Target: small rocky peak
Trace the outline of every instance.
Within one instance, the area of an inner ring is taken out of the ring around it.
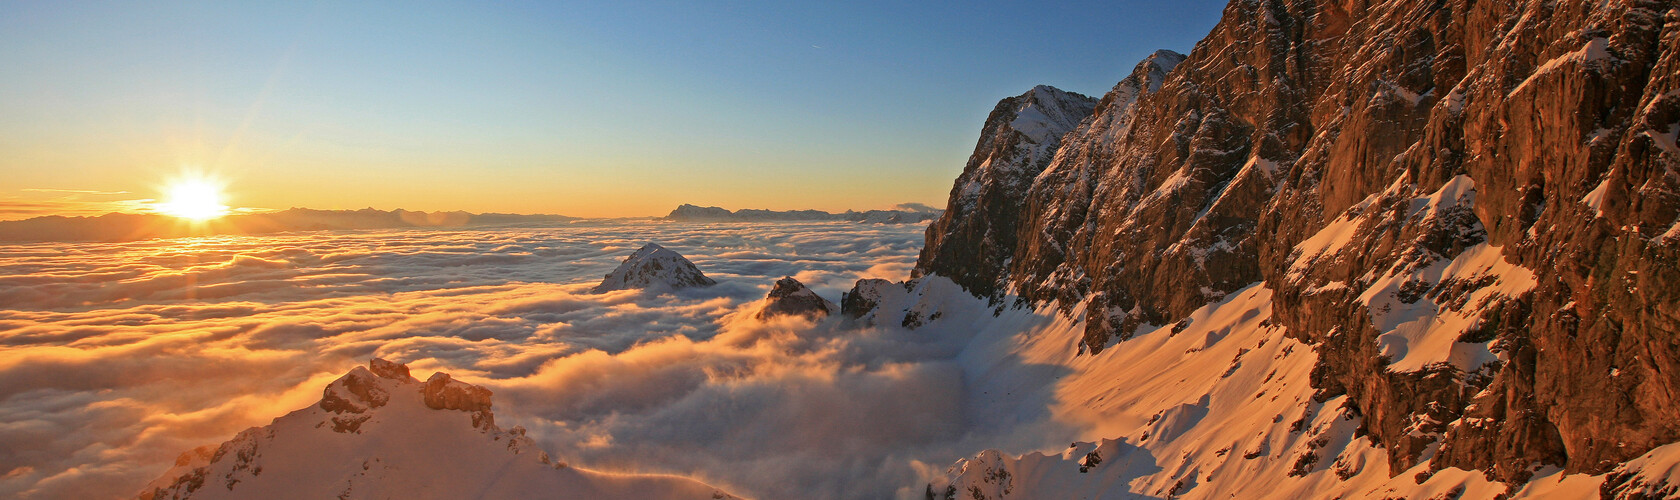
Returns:
[[[850,292],[843,294],[841,304],[841,312],[844,317],[852,319],[858,319],[875,310],[886,293],[900,287],[888,280],[875,278],[865,278],[857,281]]]
[[[1059,141],[1061,136],[1078,125],[1085,117],[1090,115],[1097,101],[1095,98],[1045,85],[1039,85],[1014,99],[1013,115],[1008,123],[1012,129],[1025,135],[1034,143],[1042,144]]]
[[[1185,55],[1169,50],[1162,49],[1156,51],[1139,63],[1134,70],[1130,79],[1139,81],[1149,94],[1157,91],[1165,80],[1167,75],[1175,68],[1186,59]]]
[[[1120,81],[1103,99],[1104,104],[1098,107],[1109,113],[1124,114],[1141,96],[1158,91],[1175,68],[1186,59],[1186,55],[1163,49],[1156,51],[1141,61],[1135,66],[1130,75]]]
[[[408,367],[404,364],[397,363],[378,358],[374,358],[370,360],[368,368],[373,374],[383,378],[391,379],[406,382],[415,381],[411,375]]]
[[[776,282],[766,297],[763,309],[758,313],[757,318],[762,319],[787,315],[800,315],[818,319],[828,316],[833,310],[833,304],[818,295],[793,277],[784,277]]]
[[[323,396],[319,404],[322,409],[334,413],[361,413],[384,406],[389,400],[390,392],[380,381],[381,377],[367,368],[358,366],[328,385],[323,391]]]
[[[614,271],[606,275],[604,279],[592,292],[599,293],[619,290],[638,289],[676,289],[709,286],[717,282],[705,276],[692,262],[679,254],[653,243],[649,243],[624,260]]]
[[[473,413],[473,427],[487,429],[493,424],[492,401],[492,391],[481,387],[453,380],[451,376],[445,373],[439,372],[433,374],[425,383],[421,390],[423,401],[427,407],[437,410],[457,410]]]

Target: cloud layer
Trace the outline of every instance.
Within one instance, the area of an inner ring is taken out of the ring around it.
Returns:
[[[815,324],[801,318],[753,319],[759,301],[775,278],[792,274],[833,302],[860,277],[904,279],[920,247],[922,226],[836,223],[699,225],[596,220],[548,228],[315,233],[94,244],[0,245],[0,445],[0,497],[126,497],[172,463],[175,455],[317,401],[326,382],[373,355],[408,363],[421,375],[440,370],[495,390],[499,424],[526,426],[545,448],[572,462],[599,468],[689,474],[754,497],[873,498],[910,491],[923,461],[940,463],[1015,439],[1031,447],[1045,435],[1019,423],[1037,418],[1028,411],[995,423],[968,416],[972,384],[960,358],[973,329],[841,329],[838,318]],[[686,255],[719,285],[665,296],[632,291],[592,294],[586,291],[630,252],[649,240]],[[999,430],[1032,434],[1012,438]]]

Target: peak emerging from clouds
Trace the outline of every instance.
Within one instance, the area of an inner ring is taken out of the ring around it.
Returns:
[[[236,498],[527,498],[562,492],[589,498],[733,498],[713,487],[680,477],[607,474],[568,466],[539,450],[521,426],[503,430],[493,422],[491,390],[451,379],[450,375],[437,371],[425,383],[410,377],[408,366],[374,358],[367,367],[356,367],[327,386],[319,402],[276,419],[270,425],[248,429],[209,453],[207,447],[183,454],[176,464],[139,496],[141,500]]]
[[[793,277],[789,276],[776,281],[764,301],[764,308],[755,316],[760,319],[766,319],[777,316],[790,315],[797,315],[820,319],[832,313],[835,309],[833,304],[820,296]]]
[[[710,286],[717,282],[707,277],[688,259],[677,253],[653,243],[648,243],[630,256],[604,279],[593,291],[597,293],[635,289],[677,289]]]

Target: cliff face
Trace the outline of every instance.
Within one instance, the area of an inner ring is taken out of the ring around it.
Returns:
[[[1360,431],[1389,450],[1391,471],[1419,463],[1484,470],[1505,481],[1525,481],[1538,463],[1597,473],[1680,437],[1680,146],[1680,5],[1657,1],[1559,2],[1237,0],[1188,58],[1160,52],[1143,63],[1060,141],[1053,158],[1023,187],[1017,177],[972,175],[998,150],[984,137],[941,219],[932,225],[917,273],[945,275],[976,294],[996,298],[1011,286],[1022,300],[1085,313],[1084,349],[1099,351],[1143,326],[1179,323],[1193,310],[1257,282],[1273,292],[1273,322],[1318,351],[1314,380],[1321,400],[1346,393],[1362,420]],[[1019,212],[988,208],[967,192],[1026,193]]]
[[[1021,197],[1050,162],[1061,143],[1062,136],[1090,115],[1097,101],[1088,97],[1046,86],[1038,86],[1019,96],[1002,100],[987,118],[978,145],[952,190],[949,208],[928,227],[926,242],[916,269],[917,274],[941,274],[979,295],[996,296],[1006,285],[1001,270],[1009,258],[1020,228]]]

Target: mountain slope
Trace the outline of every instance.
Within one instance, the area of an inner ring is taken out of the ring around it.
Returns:
[[[1146,61],[1071,133],[1031,186],[1023,214],[1000,216],[968,209],[971,178],[958,178],[944,224],[933,225],[918,274],[958,273],[953,279],[978,295],[994,297],[1007,286],[1026,303],[1052,303],[1085,319],[1081,349],[1095,354],[1261,284],[1271,292],[1271,323],[1318,354],[1310,376],[1317,403],[1345,398],[1355,429],[1385,451],[1388,471],[1466,469],[1520,485],[1546,465],[1595,475],[1680,438],[1680,156],[1680,6],[1659,1],[1551,2],[1237,0],[1190,55],[1172,66]],[[948,228],[1012,226],[1015,244],[983,257],[941,242],[964,233]],[[995,182],[992,189],[1022,192],[1014,183]]]
[[[140,500],[236,498],[240,499],[341,498],[553,498],[557,493],[577,498],[726,498],[724,493],[698,482],[672,476],[620,475],[584,470],[553,462],[547,454],[536,449],[521,427],[505,431],[494,425],[489,390],[452,380],[440,372],[423,383],[409,376],[407,366],[374,359],[367,368],[357,367],[325,388],[321,402],[276,419],[270,425],[244,431],[212,452],[206,448],[184,454],[174,467],[139,496]]]

